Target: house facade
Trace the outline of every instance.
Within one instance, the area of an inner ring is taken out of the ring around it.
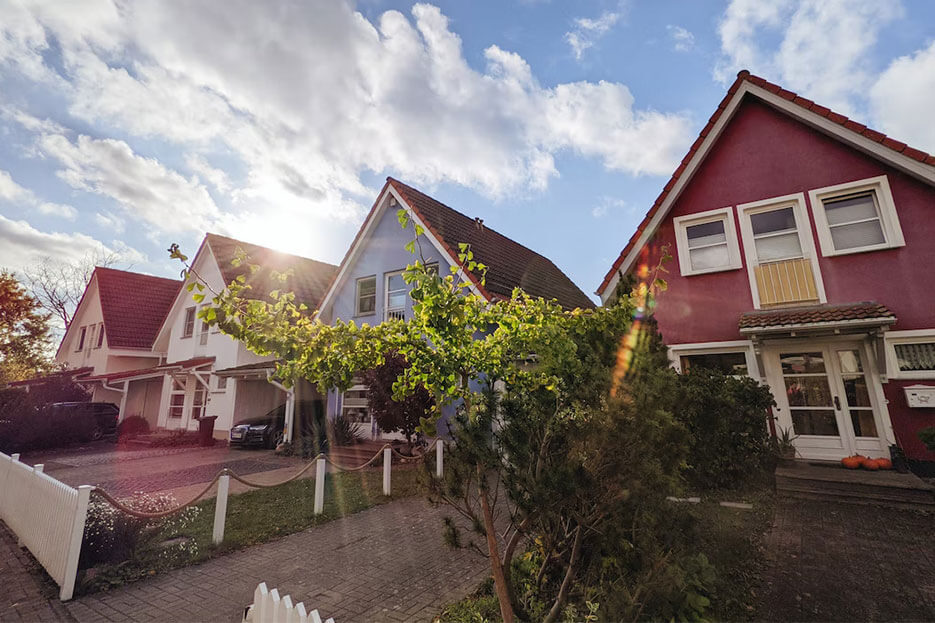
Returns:
[[[484,282],[475,274],[465,270],[459,273],[460,278],[469,283],[473,292],[491,301],[510,298],[514,288],[519,287],[531,295],[557,300],[565,308],[593,307],[591,300],[550,260],[488,227],[479,219],[473,219],[447,206],[412,187],[389,177],[341,264],[334,282],[323,299],[318,316],[323,322],[332,323],[339,319],[374,325],[389,319],[408,320],[412,315],[412,303],[402,273],[415,257],[404,248],[412,240],[413,228],[402,230],[397,217],[397,210],[404,209],[413,223],[421,225],[424,230],[417,244],[426,265],[437,264],[441,275],[449,274],[450,266],[458,266],[458,244],[469,243],[476,260],[488,266]],[[362,433],[375,437],[393,437],[381,432],[369,413],[365,387],[360,381],[346,392],[330,391],[328,395],[328,415],[332,418],[340,414],[358,424]],[[445,431],[444,418],[439,430]]]
[[[182,285],[180,281],[103,267],[96,267],[55,355],[55,361],[72,371],[81,371],[73,376],[84,383],[92,391],[92,400],[120,404],[125,401],[122,390],[101,380],[83,380],[89,377],[95,377],[155,366],[161,363],[161,355],[153,349],[153,341]],[[149,386],[148,391],[160,391]],[[134,396],[134,401],[142,397]]]
[[[742,72],[598,288],[602,301],[610,299],[622,277],[654,268],[667,250],[673,257],[667,272],[668,290],[659,295],[655,314],[674,366],[683,372],[698,365],[751,376],[769,385],[776,401],[774,426],[794,433],[798,454],[805,459],[834,460],[856,453],[888,457],[890,446],[897,445],[914,461],[935,461],[915,434],[935,422],[935,251],[935,158],[905,145],[756,76]]]
[[[201,417],[215,416],[215,436],[225,439],[233,423],[246,417],[261,416],[282,404],[293,405],[297,399],[314,399],[315,390],[304,381],[289,389],[268,379],[277,366],[273,358],[259,356],[248,350],[243,343],[221,333],[216,327],[211,328],[197,317],[200,307],[210,304],[210,294],[202,304],[196,303],[188,289],[177,282],[176,292],[167,306],[163,321],[153,337],[151,351],[155,358],[152,366],[93,375],[87,379],[122,391],[125,397],[120,416],[143,415],[153,429],[176,430],[196,430]],[[297,300],[314,309],[330,283],[337,267],[310,259],[277,252],[267,248],[209,233],[192,259],[191,268],[207,286],[206,290],[219,292],[242,274],[257,296],[263,296],[276,287],[295,291]],[[270,271],[293,271],[284,287],[271,281]],[[243,265],[235,267],[233,261],[241,251],[248,257]],[[262,267],[256,273],[251,272],[248,263]]]

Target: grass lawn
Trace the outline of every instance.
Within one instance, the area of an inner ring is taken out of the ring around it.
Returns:
[[[326,474],[324,506],[321,516],[313,513],[315,479],[300,479],[277,487],[254,490],[229,496],[224,541],[218,547],[212,544],[213,521],[216,501],[212,499],[198,503],[200,511],[193,523],[178,533],[161,535],[166,539],[181,537],[191,539],[197,547],[193,555],[167,557],[159,555],[160,551],[145,551],[139,558],[116,565],[102,565],[79,574],[79,593],[87,593],[106,589],[172,569],[196,563],[241,548],[262,543],[358,512],[376,505],[422,493],[417,469],[395,469],[392,476],[392,496],[387,497],[382,494],[382,471],[367,471],[348,473]]]

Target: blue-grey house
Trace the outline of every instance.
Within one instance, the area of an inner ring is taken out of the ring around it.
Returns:
[[[517,286],[531,295],[555,300],[567,309],[594,307],[594,303],[550,260],[486,226],[482,220],[471,218],[392,178],[388,179],[340,265],[336,278],[322,300],[318,317],[326,323],[339,319],[372,325],[391,318],[408,319],[412,313],[412,303],[401,274],[413,257],[404,247],[411,240],[412,230],[402,230],[397,219],[397,212],[401,207],[408,212],[413,222],[422,226],[425,232],[420,238],[422,253],[427,263],[438,262],[440,274],[447,274],[450,266],[457,264],[458,246],[461,242],[470,244],[476,260],[488,266],[485,283],[481,283],[477,275],[466,272],[475,292],[489,300],[508,299]],[[369,415],[365,387],[356,385],[346,392],[330,391],[328,397],[328,416],[341,414],[359,423],[364,434],[382,436]]]

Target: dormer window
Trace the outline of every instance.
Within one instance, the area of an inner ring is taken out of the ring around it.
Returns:
[[[818,234],[822,255],[831,256],[879,250],[903,246],[905,244],[886,176],[872,178],[810,191],[809,196]]]
[[[680,269],[681,274],[685,276],[730,270],[742,267],[732,211],[730,207],[674,218]]]

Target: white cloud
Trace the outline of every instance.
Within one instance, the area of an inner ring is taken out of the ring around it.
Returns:
[[[863,97],[873,80],[869,57],[881,29],[901,14],[902,8],[898,2],[879,2],[875,0],[778,0],[774,2],[762,2],[758,0],[732,0],[719,25],[722,55],[714,74],[722,82],[728,82],[739,69],[746,68],[847,115],[857,114]]]
[[[590,48],[618,22],[621,16],[620,12],[605,11],[597,18],[590,18],[580,17],[575,19],[573,29],[565,33],[565,39],[571,48],[573,54],[577,60],[581,60],[585,51]]]
[[[917,148],[935,153],[935,124],[931,123],[932,113],[935,108],[935,41],[926,48],[921,49],[910,55],[895,59],[875,82],[869,92],[870,106],[874,117],[879,123],[879,129]]]
[[[98,226],[109,230],[116,234],[122,234],[125,230],[125,223],[123,219],[108,211],[96,212],[94,218]]]
[[[42,202],[35,207],[43,214],[57,217],[72,221],[76,220],[79,212],[71,205],[48,202]]]
[[[105,245],[91,237],[80,233],[49,233],[38,230],[24,220],[12,220],[0,215],[0,267],[20,271],[36,263],[44,257],[48,256],[67,262],[78,261],[89,253],[111,251]]]
[[[600,198],[598,205],[593,208],[591,213],[594,218],[601,218],[613,211],[620,211],[626,209],[626,203],[624,200],[607,196],[604,196]]]
[[[347,1],[286,4],[272,11],[269,4],[243,0],[214,3],[142,0],[120,3],[119,10],[108,0],[94,0],[86,14],[66,3],[30,4],[26,17],[0,23],[0,36],[12,48],[0,57],[0,67],[43,83],[67,102],[69,112],[94,128],[95,135],[122,135],[123,140],[78,136],[28,115],[19,121],[38,135],[38,152],[62,164],[61,176],[71,187],[115,199],[125,212],[158,229],[232,229],[265,213],[268,224],[309,217],[347,220],[360,218],[376,191],[361,180],[364,174],[388,172],[421,186],[453,181],[492,198],[543,190],[557,174],[555,156],[565,151],[596,159],[607,168],[634,175],[671,173],[691,139],[687,114],[640,109],[626,85],[610,82],[541,85],[524,58],[491,44],[485,51],[486,67],[471,67],[446,16],[435,6],[416,3],[409,16],[389,9],[370,22]],[[191,178],[134,152],[135,138],[169,141],[179,149]],[[610,11],[595,19],[576,19],[575,28],[589,46],[621,18]],[[47,64],[50,49],[57,52],[62,73]],[[222,153],[225,170],[208,160]],[[212,189],[226,213],[216,206],[205,185]]]
[[[58,173],[59,177],[74,188],[108,197],[114,200],[129,214],[161,231],[178,232],[209,229],[221,214],[204,186],[169,169],[156,160],[136,155],[125,142],[111,139],[95,139],[81,134],[74,143],[63,135],[45,134],[39,140],[39,147],[45,155],[59,161],[63,167]]]
[[[13,180],[9,172],[0,169],[0,200],[11,201],[15,201],[28,195],[29,191],[21,186]]]
[[[686,52],[690,51],[694,48],[695,40],[693,33],[681,26],[669,24],[666,28],[672,41],[674,50],[680,52]]]

